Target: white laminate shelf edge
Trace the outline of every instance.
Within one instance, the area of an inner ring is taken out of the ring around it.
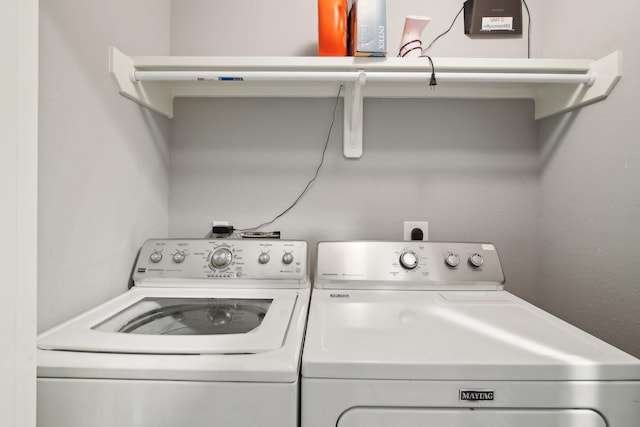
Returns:
[[[109,69],[118,86],[120,94],[154,111],[171,118],[173,114],[173,99],[177,97],[335,97],[340,92],[344,99],[344,155],[348,158],[358,158],[362,156],[363,97],[386,98],[532,99],[535,103],[535,118],[539,119],[572,110],[605,99],[621,77],[621,52],[617,51],[597,60],[481,58],[433,58],[438,85],[429,87],[432,69],[427,58],[293,57],[205,57],[183,56],[128,56],[111,46],[109,58]]]

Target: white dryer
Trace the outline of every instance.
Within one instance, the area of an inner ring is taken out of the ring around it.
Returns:
[[[299,424],[299,371],[310,291],[307,242],[278,240],[237,240],[148,240],[141,249],[133,275],[135,285],[126,293],[40,335],[37,344],[37,425],[41,427],[112,427],[238,426],[293,427]]]
[[[640,360],[629,355],[503,290],[504,277],[496,249],[492,244],[419,242],[323,242],[318,245],[318,258],[302,365],[302,427],[463,426],[502,427],[640,427]]]

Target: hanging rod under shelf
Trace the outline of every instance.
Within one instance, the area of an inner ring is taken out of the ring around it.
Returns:
[[[222,72],[214,71],[136,71],[131,74],[133,82],[150,81],[208,81],[231,82],[245,81],[268,82],[355,82],[359,80],[363,72],[367,82],[428,82],[431,76],[431,72],[369,72],[359,71],[347,72],[295,71],[226,71]],[[591,72],[583,74],[516,73],[470,73],[436,72],[436,79],[441,82],[464,83],[521,83],[544,84],[581,84],[592,85],[595,80],[595,74]]]
[[[435,63],[437,83],[444,83],[433,91],[428,89],[432,71],[424,61],[405,60],[401,58],[267,57],[214,57],[128,56],[112,46],[109,51],[109,69],[117,84],[120,94],[169,118],[173,117],[173,99],[179,97],[334,97],[336,90],[335,84],[343,83],[344,113],[344,154],[348,159],[362,156],[363,130],[363,98],[413,98],[504,99],[532,99],[535,104],[534,118],[538,119],[573,110],[606,99],[622,75],[622,55],[619,50],[597,60],[482,58],[439,58]]]

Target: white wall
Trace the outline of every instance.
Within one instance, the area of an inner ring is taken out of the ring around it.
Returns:
[[[535,286],[535,232],[537,197],[537,154],[532,104],[526,101],[365,100],[365,136],[364,155],[360,160],[348,161],[342,155],[342,108],[340,104],[325,161],[317,181],[296,207],[266,230],[280,230],[286,238],[307,239],[313,244],[319,240],[342,239],[402,239],[403,220],[429,220],[431,240],[494,241],[502,253],[511,290],[532,299]],[[249,228],[271,219],[290,205],[312,176],[320,160],[335,99],[200,99],[176,101],[172,124],[171,167],[170,235],[204,237],[212,220],[227,220],[239,228]]]
[[[540,301],[543,307],[576,325],[635,355],[640,357],[640,149],[638,142],[640,127],[638,101],[640,94],[640,36],[637,30],[637,17],[640,13],[640,2],[629,0],[603,2],[592,0],[567,0],[560,2],[545,2],[541,20],[543,24],[543,53],[548,57],[598,58],[618,49],[623,50],[623,77],[609,98],[605,101],[566,115],[541,121],[540,136],[542,156],[539,253],[540,257]]]
[[[120,96],[108,72],[108,47],[114,45],[128,54],[169,54],[170,0],[109,1],[61,0],[41,0],[40,5],[40,114],[39,249],[38,326],[41,331],[125,290],[136,252],[146,237],[166,235],[168,226],[168,122]]]
[[[35,269],[37,246],[37,77],[38,51],[38,1],[13,0],[4,2],[0,17],[0,50],[3,55],[0,65],[0,147],[0,197],[2,204],[0,211],[0,266],[2,273],[0,284],[0,388],[0,425],[8,427],[30,427],[35,425],[36,367],[35,355],[37,274]]]

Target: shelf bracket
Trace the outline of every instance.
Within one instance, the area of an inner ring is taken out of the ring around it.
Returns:
[[[163,82],[141,81],[137,81],[134,76],[135,70],[136,72],[134,61],[115,47],[110,47],[109,56],[109,71],[118,86],[119,94],[153,111],[163,115],[169,118],[173,118],[173,95],[169,86],[161,84]]]
[[[344,106],[344,144],[343,149],[344,157],[356,159],[361,157],[363,153],[363,95],[362,91],[366,81],[366,73],[362,70],[358,70],[358,77],[355,82],[345,83]]]
[[[622,51],[616,51],[592,63],[589,72],[591,79],[590,83],[577,85],[546,85],[539,90],[535,100],[535,120],[540,119],[579,108],[602,100],[606,99],[622,76]]]

